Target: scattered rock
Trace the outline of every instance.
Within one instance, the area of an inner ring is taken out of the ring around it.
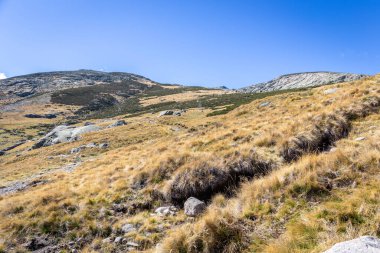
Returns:
[[[45,239],[40,237],[37,237],[33,238],[28,242],[25,245],[24,243],[25,248],[26,248],[32,251],[35,251],[45,247],[49,245],[49,242]]]
[[[363,236],[352,240],[341,242],[334,245],[333,247],[323,253],[379,253],[380,251],[380,241],[378,238],[369,236]]]
[[[49,146],[60,143],[74,141],[79,139],[80,135],[86,133],[100,130],[100,127],[93,125],[78,127],[72,127],[64,125],[62,125],[55,128],[44,137],[35,143],[32,147],[32,149]]]
[[[136,230],[136,229],[133,224],[127,223],[123,225],[121,229],[123,231],[121,232],[127,233],[131,232]]]
[[[178,210],[177,209],[175,206],[165,206],[161,207],[158,207],[155,211],[156,214],[160,216],[162,216],[175,215]]]
[[[335,92],[339,89],[337,88],[330,88],[332,89],[328,89],[324,91],[324,94],[330,94],[337,93]]]
[[[120,237],[116,237],[114,241],[114,243],[121,243],[123,238],[119,236]]]
[[[159,117],[169,115],[173,115],[174,112],[172,110],[168,110],[166,111],[162,111],[159,113]]]
[[[202,213],[205,209],[206,208],[206,204],[204,202],[197,199],[193,197],[189,197],[184,204],[184,210],[186,215],[193,217],[197,216]]]
[[[111,241],[112,241],[110,237],[104,239],[103,238],[102,243],[111,243]]]
[[[100,145],[99,143],[99,148],[103,149],[107,149],[109,147],[109,143],[101,143]]]
[[[361,141],[367,139],[364,137],[358,137],[354,140],[357,141]]]
[[[52,119],[57,117],[56,114],[28,114],[24,115],[25,117],[30,118],[41,118]]]
[[[128,123],[124,120],[118,120],[112,124],[107,127],[109,128],[111,128],[125,125]]]
[[[135,247],[139,247],[139,244],[138,244],[134,242],[127,242],[126,245],[128,246]]]
[[[268,106],[272,103],[270,102],[264,102],[260,104],[259,107],[259,108]]]

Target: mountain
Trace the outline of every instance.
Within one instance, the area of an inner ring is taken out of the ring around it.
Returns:
[[[358,74],[345,73],[331,72],[306,72],[302,73],[298,73],[283,75],[277,78],[267,82],[255,84],[247,87],[241,88],[239,91],[247,93],[265,92],[279,90],[291,89],[308,87],[319,86],[329,84],[352,81],[367,77],[366,75]]]
[[[76,71],[62,71],[38,73],[8,78],[0,81],[0,88],[1,90],[0,95],[11,97],[27,97],[39,93],[48,92],[71,88],[75,88],[96,85],[102,84],[119,83],[125,81],[132,81],[146,85],[155,85],[156,83],[145,77],[138,75],[129,73],[117,72],[105,72],[89,70],[80,70]]]

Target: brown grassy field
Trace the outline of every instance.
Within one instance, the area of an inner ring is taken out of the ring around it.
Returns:
[[[70,247],[83,252],[124,252],[126,247],[103,239],[120,236],[139,245],[134,251],[163,252],[319,252],[339,241],[366,235],[380,236],[380,215],[379,210],[380,188],[380,116],[378,112],[380,93],[380,75],[363,80],[321,87],[272,96],[239,107],[224,115],[205,117],[210,110],[190,109],[182,116],[157,117],[157,114],[146,114],[128,119],[127,125],[86,134],[78,141],[27,151],[31,141],[0,157],[2,186],[40,174],[44,183],[16,193],[0,196],[0,249],[5,252],[26,252],[24,244],[37,236],[47,238],[63,252],[69,252]],[[187,218],[182,209],[184,200],[192,195],[207,200],[208,208],[204,214],[196,218]],[[175,216],[158,216],[153,214],[156,207],[175,203],[180,209]],[[71,149],[90,142],[111,144],[107,149],[87,149],[80,153],[70,154]],[[120,227],[126,223],[134,224],[136,230],[126,234],[120,233]],[[62,166],[76,162],[80,165],[71,172],[61,171]],[[93,120],[99,127],[108,125],[117,119]],[[13,124],[10,117],[1,119],[1,125]],[[126,205],[123,212],[115,211],[115,205]],[[323,91],[337,87],[336,93],[327,94]],[[11,115],[15,122],[22,120],[16,115]],[[268,106],[259,106],[264,102],[271,102]]]

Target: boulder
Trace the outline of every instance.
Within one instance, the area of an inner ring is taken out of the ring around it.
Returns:
[[[176,111],[172,114],[175,116],[181,116],[182,115],[181,111]]]
[[[332,89],[328,89],[324,91],[324,94],[332,94],[337,93],[335,92],[339,89],[337,88],[330,88]]]
[[[259,106],[259,108],[268,106],[272,103],[270,102],[262,102]]]
[[[176,207],[172,206],[164,206],[162,207],[158,207],[155,211],[156,214],[160,216],[162,216],[175,215],[177,211],[178,211]]]
[[[184,204],[184,210],[186,215],[192,217],[198,216],[200,214],[205,210],[206,206],[205,202],[199,200],[193,197],[189,197]]]
[[[354,140],[357,141],[362,141],[366,139],[365,137],[358,137]]]
[[[100,145],[99,143],[99,148],[103,149],[107,149],[109,147],[109,143],[101,143]]]
[[[336,244],[331,248],[324,252],[325,253],[379,253],[380,251],[380,241],[378,238],[369,236],[363,236],[352,240],[341,242]]]
[[[162,111],[159,113],[159,117],[169,115],[173,115],[174,112],[172,110],[168,110],[166,111]]]
[[[37,237],[33,238],[23,246],[31,251],[35,251],[45,247],[49,245],[49,242],[44,238],[40,237]]]
[[[127,233],[131,232],[136,230],[136,229],[133,224],[128,223],[124,224],[121,228],[122,232]]]
[[[81,135],[85,133],[96,131],[101,129],[97,126],[93,125],[78,127],[72,127],[64,125],[62,125],[55,128],[44,137],[35,143],[32,147],[32,149],[49,146],[60,143],[74,141],[79,139],[80,135]]]
[[[128,123],[124,120],[118,120],[112,124],[108,126],[108,128],[112,128],[114,127],[126,125]]]

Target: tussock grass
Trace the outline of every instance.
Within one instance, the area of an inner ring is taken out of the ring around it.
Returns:
[[[333,114],[325,115],[316,119],[311,130],[301,133],[287,141],[282,145],[281,156],[288,162],[294,161],[306,153],[320,152],[328,149],[338,140],[347,136],[351,129],[351,125],[350,121],[362,117],[369,115],[370,113],[378,110],[380,103],[380,97],[373,97],[358,105],[347,108],[341,109]]]

